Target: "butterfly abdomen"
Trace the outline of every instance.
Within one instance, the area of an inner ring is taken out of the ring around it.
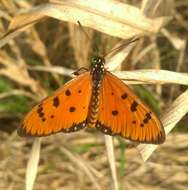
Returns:
[[[104,59],[100,57],[95,57],[97,58],[93,58],[92,63],[93,64],[91,72],[92,78],[92,92],[89,109],[88,120],[88,127],[94,127],[96,124],[98,117],[100,98],[99,99],[101,87],[103,79],[105,73],[104,64]]]

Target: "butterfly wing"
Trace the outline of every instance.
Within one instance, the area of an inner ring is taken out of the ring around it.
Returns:
[[[88,111],[89,104],[91,93],[91,77],[89,72],[84,72],[86,73],[80,75],[74,79],[65,84],[63,87],[58,90],[51,96],[43,100],[40,104],[35,106],[25,117],[22,126],[18,130],[18,134],[21,136],[44,136],[48,135],[62,131],[63,132],[71,132],[76,131],[85,127],[86,126],[86,122]]]
[[[115,135],[117,134],[123,137],[137,142],[146,143],[159,144],[164,142],[165,138],[165,134],[164,129],[161,123],[155,114],[143,103],[139,99],[132,91],[128,86],[124,84],[121,80],[109,72],[106,72],[103,80],[101,92],[100,96],[99,115],[96,127],[104,133],[111,135]]]

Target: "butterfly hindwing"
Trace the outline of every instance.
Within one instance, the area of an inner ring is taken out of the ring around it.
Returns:
[[[131,89],[115,76],[109,72],[106,72],[102,83],[101,89],[99,110],[99,114],[97,123],[96,127],[104,133],[111,135],[119,135],[123,137],[137,142],[159,144],[164,142],[165,138],[165,133],[163,127],[161,123],[155,114],[133,93]]]
[[[91,76],[89,72],[85,72],[74,79],[67,83],[61,88],[58,90],[51,96],[43,100],[40,104],[36,106],[28,113],[24,119],[22,126],[18,130],[18,134],[21,136],[44,136],[52,134],[60,131],[65,132],[71,132],[76,131],[85,127],[86,125],[86,121],[91,94]]]

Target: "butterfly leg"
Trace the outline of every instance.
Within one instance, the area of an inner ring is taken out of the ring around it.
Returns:
[[[77,76],[84,73],[90,71],[86,68],[82,67],[78,69],[78,70],[72,73],[76,76]]]

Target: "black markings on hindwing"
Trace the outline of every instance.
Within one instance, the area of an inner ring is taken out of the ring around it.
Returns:
[[[63,128],[62,131],[62,132],[66,133],[75,132],[80,130],[86,127],[86,121],[82,121],[84,122],[77,123],[79,124],[73,123],[71,127],[67,128]]]
[[[111,128],[106,126],[102,124],[98,121],[97,120],[96,127],[96,128],[105,134],[113,136],[116,135],[116,134],[112,132]]]

